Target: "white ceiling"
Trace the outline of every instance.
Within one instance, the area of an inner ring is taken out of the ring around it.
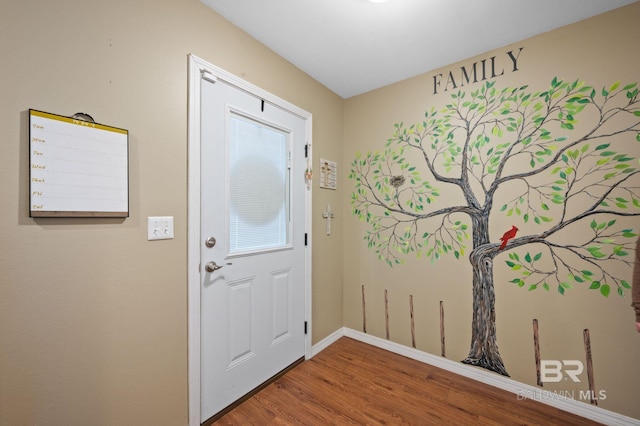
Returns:
[[[395,82],[400,81],[586,18],[632,3],[637,0],[390,0],[385,3],[373,3],[367,0],[200,0],[234,24],[345,99]]]

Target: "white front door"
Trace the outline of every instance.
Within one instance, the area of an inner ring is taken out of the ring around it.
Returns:
[[[305,253],[306,247],[305,224],[305,166],[306,123],[303,118],[220,79],[204,78],[201,83],[200,239],[201,319],[201,421],[207,420],[305,355]]]

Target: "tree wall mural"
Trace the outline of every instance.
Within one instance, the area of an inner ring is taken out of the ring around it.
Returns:
[[[401,265],[406,255],[417,255],[433,262],[448,254],[460,260],[467,257],[472,267],[473,315],[469,354],[462,362],[509,376],[499,353],[496,335],[494,260],[501,259],[511,274],[509,282],[530,291],[543,289],[561,294],[576,287],[583,287],[607,297],[613,292],[623,297],[630,284],[623,278],[629,274],[633,259],[630,255],[637,235],[633,228],[623,226],[621,217],[640,215],[640,179],[635,152],[639,152],[640,132],[640,105],[637,82],[625,85],[618,82],[599,90],[581,81],[564,81],[554,77],[547,89],[533,91],[527,86],[499,89],[490,80],[477,89],[453,93],[448,104],[442,109],[431,108],[420,123],[409,125],[398,123],[384,150],[355,155],[349,176],[356,184],[351,200],[353,214],[369,226],[364,237],[371,249],[390,266]],[[490,234],[491,220],[509,224]]]

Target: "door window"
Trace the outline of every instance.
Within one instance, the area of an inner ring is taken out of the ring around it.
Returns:
[[[290,193],[289,178],[289,134],[280,130],[232,112],[229,123],[230,168],[229,166],[230,203],[228,223],[229,249],[230,255],[276,249],[289,246],[290,238],[289,197]]]

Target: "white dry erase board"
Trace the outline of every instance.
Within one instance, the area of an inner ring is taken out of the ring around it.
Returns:
[[[128,131],[114,127],[29,109],[30,173],[30,217],[128,217]]]

